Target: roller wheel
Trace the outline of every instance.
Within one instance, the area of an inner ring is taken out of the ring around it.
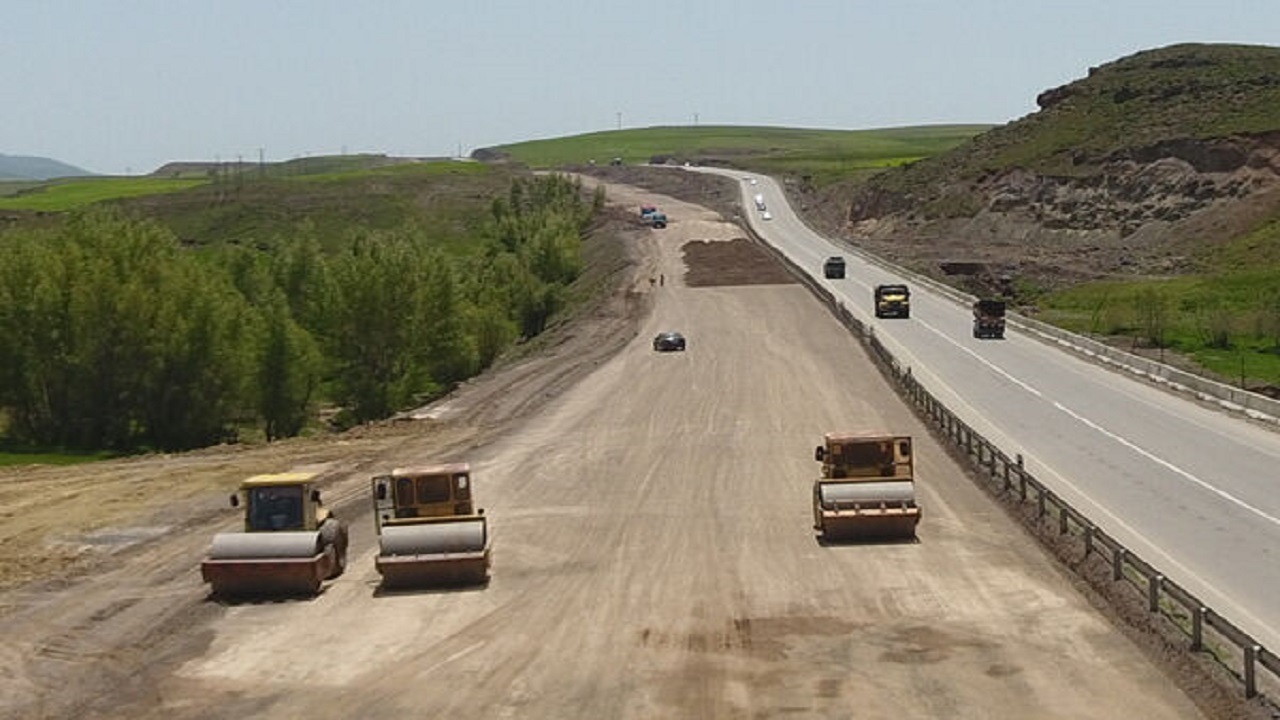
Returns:
[[[329,579],[336,578],[345,572],[347,560],[348,532],[346,526],[339,521],[331,518],[321,525],[320,532],[326,546],[332,546],[335,556],[335,562],[333,570],[329,575]]]

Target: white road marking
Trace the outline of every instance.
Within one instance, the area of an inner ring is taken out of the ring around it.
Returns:
[[[1188,481],[1249,512],[1272,524],[1280,526],[1280,519],[1215,486],[1209,482],[1143,448],[1067,407],[1058,401],[1052,400],[1052,406],[1080,423],[1131,450],[1143,457],[1169,470]],[[1044,394],[1029,384],[1015,377],[968,348],[958,343],[937,328],[924,321],[919,321],[920,324],[1008,381],[1038,398],[1044,398]]]

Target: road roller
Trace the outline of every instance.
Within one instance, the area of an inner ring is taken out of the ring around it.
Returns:
[[[821,476],[813,485],[813,506],[815,527],[823,541],[834,542],[867,539],[913,539],[921,513],[915,499],[911,437],[871,433],[826,433],[823,444],[815,448],[815,460],[821,463]]]
[[[482,584],[488,581],[491,556],[487,519],[483,510],[474,507],[471,471],[468,463],[452,463],[399,469],[372,478],[375,522],[380,548],[375,564],[385,588],[393,589],[443,585]]]
[[[254,476],[243,480],[237,493],[231,496],[231,507],[244,507],[244,525],[242,531],[217,534],[201,569],[204,581],[210,583],[214,596],[313,595],[319,592],[323,581],[339,576],[345,570],[348,540],[348,527],[321,504],[319,491],[315,487],[316,473],[290,472]]]

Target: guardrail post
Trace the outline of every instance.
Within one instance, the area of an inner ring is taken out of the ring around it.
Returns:
[[[1204,619],[1207,613],[1207,608],[1201,606],[1194,609],[1192,619],[1191,646],[1191,651],[1200,651],[1203,646],[1203,625]]]
[[[1158,601],[1164,575],[1156,574],[1148,579],[1148,603],[1149,611],[1153,613],[1157,612],[1159,608]]]
[[[1042,486],[1037,486],[1037,519],[1039,520],[1043,519],[1046,513],[1046,498],[1047,490]]]
[[[1059,535],[1066,535],[1069,530],[1069,513],[1066,505],[1062,504],[1059,508]]]
[[[1245,695],[1246,699],[1251,699],[1257,695],[1256,676],[1256,671],[1255,667],[1258,653],[1262,650],[1261,646],[1255,645],[1244,648],[1244,665],[1243,669],[1245,690]]]
[[[1093,545],[1095,526],[1090,523],[1086,523],[1084,530],[1084,535],[1085,557],[1087,559],[1093,551]]]
[[[1128,551],[1122,548],[1118,548],[1113,551],[1112,561],[1113,567],[1113,581],[1118,581],[1122,579],[1123,575],[1123,564]]]

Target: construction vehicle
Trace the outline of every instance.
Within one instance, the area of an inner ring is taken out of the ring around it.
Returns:
[[[291,472],[253,476],[242,481],[239,491],[230,498],[232,507],[244,506],[244,531],[215,534],[209,554],[200,567],[204,581],[210,583],[214,595],[223,597],[261,595],[313,595],[319,592],[322,582],[340,575],[345,570],[348,541],[348,527],[321,504],[319,492],[315,487],[316,473]]]
[[[1003,300],[991,299],[980,299],[973,304],[973,338],[990,338],[1003,339],[1005,332],[1005,321],[1006,305]]]
[[[911,438],[906,436],[866,433],[826,433],[823,444],[815,449],[815,460],[821,462],[821,476],[813,485],[813,506],[815,527],[824,542],[860,539],[914,539],[921,512],[915,500]]]
[[[375,525],[379,537],[380,551],[375,563],[384,587],[397,588],[430,585],[484,583],[488,580],[491,556],[487,519],[482,509],[475,509],[470,467],[466,462],[394,470],[390,474],[372,477]]]
[[[758,193],[754,195],[753,200],[757,210],[762,212],[767,209],[765,201],[763,194]]]
[[[908,287],[904,284],[881,284],[874,287],[874,310],[876,318],[892,317],[897,318],[910,318],[910,293]]]
[[[823,274],[826,279],[844,279],[846,271],[846,264],[843,256],[831,256],[824,261],[823,268]]]

